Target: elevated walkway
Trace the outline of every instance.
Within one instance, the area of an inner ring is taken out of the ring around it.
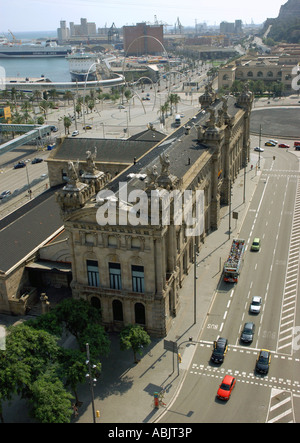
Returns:
[[[7,142],[0,145],[0,155],[10,151],[29,142],[34,141],[38,138],[42,139],[45,136],[51,134],[51,125],[44,125],[42,126],[38,125],[4,124],[0,124],[0,132],[26,132],[24,134]]]

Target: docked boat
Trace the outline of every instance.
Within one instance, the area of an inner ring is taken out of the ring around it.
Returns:
[[[97,64],[99,63],[99,59],[97,55],[93,53],[87,53],[82,49],[78,50],[78,51],[71,54],[66,57],[69,63],[69,70],[71,77],[72,81],[92,81],[96,80],[96,76]]]
[[[72,47],[67,45],[63,46],[56,45],[56,42],[52,42],[48,45],[35,44],[31,43],[21,44],[13,43],[3,39],[0,43],[0,58],[21,58],[54,57],[65,57],[72,52]]]

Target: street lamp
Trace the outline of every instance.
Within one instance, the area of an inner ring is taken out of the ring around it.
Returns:
[[[28,171],[27,164],[29,160],[25,160],[25,165],[26,173],[27,177],[28,189],[29,198],[31,199],[31,195],[32,193],[30,184],[29,175]]]
[[[90,359],[90,354],[89,345],[90,344],[86,343],[86,347],[87,359],[86,363],[88,367],[88,371],[90,371],[86,374],[86,378],[89,380],[90,389],[91,393],[93,417],[93,423],[96,423],[95,407],[94,402],[94,391],[93,389],[94,383],[96,380],[97,379],[93,379],[92,376],[91,370],[92,368],[95,369],[96,367],[95,365],[91,366]]]

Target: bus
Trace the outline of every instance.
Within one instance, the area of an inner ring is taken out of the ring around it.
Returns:
[[[181,124],[181,118],[180,114],[177,114],[175,117],[175,127],[179,127]]]
[[[295,140],[294,145],[295,150],[300,150],[300,141],[296,141]]]

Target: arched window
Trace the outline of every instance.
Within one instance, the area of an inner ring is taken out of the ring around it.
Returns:
[[[257,73],[257,77],[263,77],[263,73],[264,72],[260,71]]]
[[[112,304],[113,310],[113,320],[116,321],[123,321],[123,309],[122,302],[118,300],[113,300]]]
[[[228,80],[229,78],[228,74],[224,74],[223,76],[223,80]]]
[[[270,70],[267,74],[268,77],[273,77],[273,72],[271,71]]]
[[[143,304],[141,303],[136,303],[135,306],[135,323],[138,324],[145,325],[146,321],[145,320],[145,308]]]
[[[253,72],[252,71],[248,71],[247,76],[249,77],[253,77]]]
[[[99,310],[100,312],[101,310],[101,302],[99,298],[94,296],[92,296],[90,302],[92,307],[93,307]]]

